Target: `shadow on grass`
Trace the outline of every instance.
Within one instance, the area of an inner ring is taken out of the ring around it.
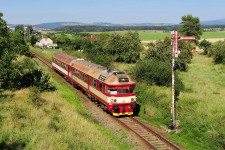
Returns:
[[[19,142],[17,141],[10,144],[5,143],[7,142],[1,142],[0,145],[0,149],[13,150],[21,150],[25,148],[26,144],[23,142]]]

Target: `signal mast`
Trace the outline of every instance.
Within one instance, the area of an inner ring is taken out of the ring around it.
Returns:
[[[193,36],[178,36],[178,32],[176,31],[172,31],[171,34],[173,35],[173,39],[171,43],[173,47],[172,48],[172,100],[171,107],[172,123],[171,128],[174,129],[176,128],[176,109],[175,111],[176,107],[174,106],[176,106],[175,101],[175,72],[177,68],[177,63],[176,65],[175,59],[179,56],[180,52],[178,49],[178,39],[181,40],[195,40],[195,37]]]

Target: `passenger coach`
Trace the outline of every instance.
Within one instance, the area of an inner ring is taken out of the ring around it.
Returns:
[[[125,72],[109,70],[101,66],[79,58],[73,57],[65,54],[59,53],[55,53],[52,58],[52,67],[74,85],[77,85],[83,89],[88,96],[90,98],[95,101],[99,103],[103,109],[107,110],[115,116],[126,115],[132,115],[136,107],[136,95],[134,92],[135,87],[135,83]]]

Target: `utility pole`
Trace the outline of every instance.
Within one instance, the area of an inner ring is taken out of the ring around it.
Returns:
[[[172,45],[172,98],[171,107],[172,123],[171,128],[174,129],[176,128],[176,110],[175,93],[175,73],[177,65],[175,60],[178,56],[180,53],[180,51],[178,49],[178,39],[181,40],[195,40],[195,37],[193,36],[184,36],[182,37],[178,36],[178,32],[176,31],[171,32],[172,36],[173,34],[173,39],[171,43]]]

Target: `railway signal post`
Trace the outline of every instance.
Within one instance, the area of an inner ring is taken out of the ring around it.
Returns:
[[[176,31],[171,32],[172,36],[173,34],[173,39],[171,45],[172,43],[172,97],[171,110],[172,120],[172,124],[171,128],[174,129],[176,128],[176,110],[175,105],[176,107],[175,100],[175,73],[177,66],[175,59],[177,58],[180,53],[180,51],[178,49],[178,39],[181,40],[195,40],[195,37],[193,36],[178,36],[178,32]]]

